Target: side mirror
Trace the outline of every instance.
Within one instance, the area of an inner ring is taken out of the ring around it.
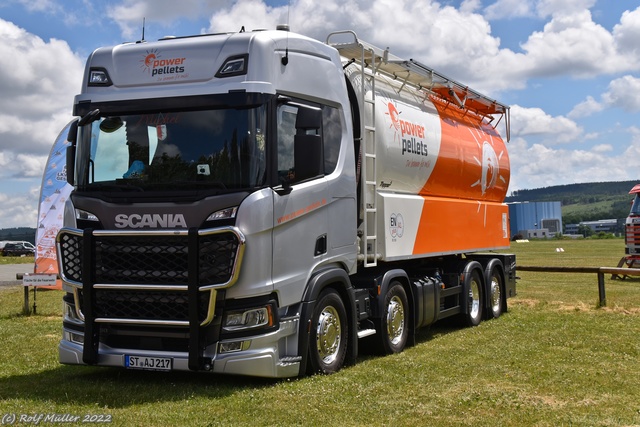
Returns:
[[[67,141],[71,142],[71,144],[75,146],[77,140],[78,124],[78,119],[75,119],[71,124],[68,131],[67,137]]]
[[[66,175],[67,181],[70,185],[74,185],[75,177],[75,151],[76,147],[74,143],[73,145],[67,147],[66,152]]]
[[[67,140],[72,144],[67,147],[66,154],[66,175],[67,181],[70,185],[74,185],[75,175],[75,152],[77,139],[78,127],[78,118],[71,123],[67,135]]]

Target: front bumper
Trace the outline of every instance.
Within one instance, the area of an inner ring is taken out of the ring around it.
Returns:
[[[281,319],[277,330],[264,334],[223,341],[210,345],[204,349],[203,355],[206,360],[211,360],[205,366],[209,368],[204,370],[212,373],[256,376],[260,377],[281,378],[299,376],[302,357],[297,356],[298,344],[299,317]],[[125,355],[168,358],[173,359],[172,369],[176,371],[190,371],[189,362],[189,354],[185,352],[176,352],[113,348],[102,343],[98,346],[96,366],[125,367]],[[66,364],[83,365],[83,333],[69,329],[64,329],[63,338],[59,345],[59,359],[61,363]],[[238,342],[243,342],[238,351],[220,353],[221,344]]]

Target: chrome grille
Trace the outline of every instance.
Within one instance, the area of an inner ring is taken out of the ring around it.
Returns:
[[[142,290],[95,290],[95,317],[99,318],[145,320],[188,321],[189,315],[188,299],[186,292],[149,291]],[[198,295],[198,320],[201,324],[206,318],[211,292],[203,292]],[[82,291],[80,291],[79,298],[81,310],[83,307],[83,298]]]
[[[203,324],[210,322],[213,316],[210,298],[215,298],[215,292],[209,290],[231,286],[236,280],[244,249],[244,237],[240,231],[232,227],[189,232],[185,230],[175,231],[107,231],[103,230],[87,231],[63,228],[57,236],[58,253],[63,280],[77,288],[78,295],[77,302],[83,314],[90,310],[83,310],[86,296],[92,301],[91,318],[104,322],[149,324],[153,322],[186,325],[194,321]],[[197,318],[190,318],[190,303],[197,307]],[[197,295],[197,301],[189,301],[189,295]],[[89,264],[89,275],[82,270]],[[190,289],[199,291],[192,294]]]
[[[95,250],[93,271],[95,283],[110,284],[156,284],[179,285],[188,283],[189,257],[188,237],[185,233],[177,235],[137,232],[138,233],[96,233],[93,238],[93,245]],[[202,232],[198,240],[198,282],[202,285],[224,284],[231,281],[241,242],[238,235],[230,231],[211,233]],[[58,251],[61,261],[61,274],[67,281],[82,283],[83,275],[84,236],[80,233],[63,229],[58,237]]]

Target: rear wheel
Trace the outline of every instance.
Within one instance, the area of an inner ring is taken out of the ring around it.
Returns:
[[[321,373],[328,374],[336,372],[343,366],[347,349],[348,323],[344,303],[335,290],[327,289],[320,294],[311,319],[312,324],[309,345],[309,362],[312,373]]]
[[[502,314],[503,308],[503,282],[502,277],[497,268],[494,268],[491,273],[490,277],[489,290],[490,313],[489,313],[492,318],[498,318]]]
[[[408,326],[408,301],[405,289],[399,282],[392,282],[385,296],[383,305],[384,309],[379,325],[379,340],[378,351],[384,354],[400,353],[405,348],[408,338],[409,329]]]
[[[483,304],[482,303],[482,281],[478,270],[473,270],[470,274],[470,276],[468,280],[467,305],[466,323],[470,326],[475,326],[479,325],[482,319]]]

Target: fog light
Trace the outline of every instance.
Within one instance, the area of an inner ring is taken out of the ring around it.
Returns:
[[[78,344],[83,344],[84,342],[84,336],[81,334],[74,333],[64,330],[63,333],[63,339],[66,341],[72,342]]]
[[[248,349],[250,341],[231,341],[227,342],[221,342],[219,345],[219,353],[226,353],[237,352]]]

